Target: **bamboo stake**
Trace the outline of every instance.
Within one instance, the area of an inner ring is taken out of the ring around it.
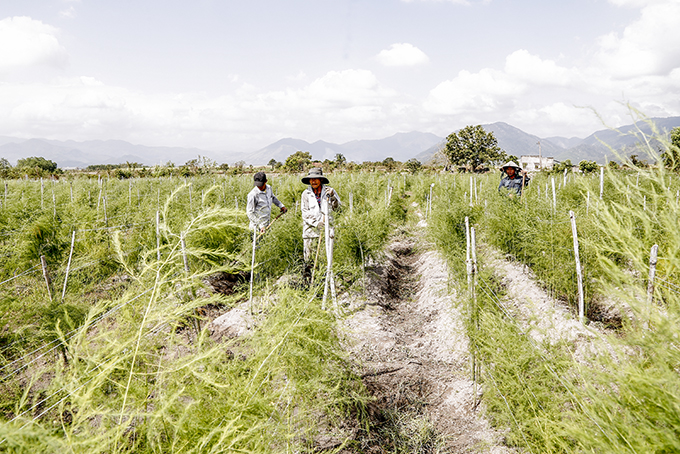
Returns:
[[[74,229],[72,236],[70,251],[64,281],[61,298],[61,301],[63,301],[65,297],[65,294],[67,286],[68,279],[69,277],[71,264],[75,241],[76,234],[76,230]]]
[[[582,271],[579,254],[579,247],[576,224],[574,211],[569,212],[570,217],[573,237],[574,253],[577,276],[578,294],[578,302],[579,320],[583,324],[585,315]]]
[[[44,278],[46,283],[48,294],[50,301],[53,301],[52,293],[51,288],[51,280],[47,267],[46,260],[44,255],[41,255],[40,259]]]
[[[253,315],[252,299],[253,293],[254,270],[255,262],[256,247],[257,237],[257,226],[254,226],[253,231],[252,255],[251,262],[251,268],[249,290],[249,306],[250,314]]]
[[[159,261],[161,260],[160,241],[160,212],[156,210],[156,233],[157,255],[157,260]]]
[[[553,204],[553,210],[556,210],[556,198],[555,181],[554,177],[551,177],[552,190]]]
[[[648,284],[647,295],[647,305],[646,316],[643,325],[646,330],[649,326],[649,320],[651,313],[651,309],[654,299],[655,279],[656,267],[658,260],[658,244],[656,244],[651,248],[650,257],[650,264]]]

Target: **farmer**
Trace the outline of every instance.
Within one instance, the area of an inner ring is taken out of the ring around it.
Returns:
[[[328,210],[329,203],[331,210],[335,211],[341,206],[341,202],[337,194],[334,189],[326,185],[330,182],[323,174],[322,168],[315,168],[310,169],[309,174],[300,180],[305,184],[310,185],[303,191],[301,201],[301,211],[303,223],[303,238],[305,269],[305,275],[308,275],[311,271],[313,256],[313,243],[325,229],[324,222],[329,222],[329,236],[331,240],[334,238],[334,229],[332,225],[333,218]],[[325,219],[324,213],[328,213],[329,221]]]
[[[257,229],[260,234],[263,234],[270,222],[272,203],[279,207],[282,213],[286,213],[287,209],[277,198],[273,193],[271,186],[267,185],[267,178],[265,172],[257,172],[254,176],[254,187],[249,193],[247,197],[246,213],[250,221],[250,229],[253,230]]]
[[[515,162],[510,161],[501,167],[501,172],[505,173],[505,175],[501,180],[498,188],[499,192],[504,188],[510,193],[509,196],[517,195],[521,195],[524,187],[528,185],[530,179],[526,171],[521,169]]]

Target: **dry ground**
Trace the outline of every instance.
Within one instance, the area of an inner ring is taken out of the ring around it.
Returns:
[[[384,262],[369,269],[369,282],[366,299],[349,303],[353,314],[345,320],[347,346],[366,387],[375,399],[369,406],[370,428],[357,432],[352,449],[368,452],[391,452],[504,453],[512,451],[502,445],[503,436],[490,427],[479,404],[480,389],[470,379],[470,362],[461,314],[455,305],[455,294],[449,293],[447,266],[435,251],[419,251],[413,240],[401,239],[390,244]]]

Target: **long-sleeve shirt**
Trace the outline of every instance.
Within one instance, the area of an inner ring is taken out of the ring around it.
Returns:
[[[250,221],[250,229],[258,228],[263,228],[269,225],[271,214],[271,209],[272,203],[280,208],[284,206],[273,193],[271,186],[265,184],[265,189],[263,192],[256,186],[250,191],[247,197],[246,213]]]
[[[327,192],[332,189],[330,186],[322,185],[321,196],[318,200],[313,190],[310,186],[303,191],[301,199],[301,209],[303,225],[303,231],[302,235],[303,239],[316,238],[320,236],[318,225],[324,218],[323,214],[328,213],[330,233],[334,237],[334,231],[332,227],[332,223],[333,219],[332,214],[328,209]],[[330,206],[331,210],[335,211],[341,206],[341,202],[335,190],[333,190],[333,194],[330,198]]]
[[[514,190],[516,194],[521,195],[522,191],[522,183],[524,178],[524,185],[527,186],[531,178],[526,174],[523,179],[522,175],[516,175],[515,178],[510,178],[506,175],[500,182],[498,190],[500,191],[503,188],[510,190]]]

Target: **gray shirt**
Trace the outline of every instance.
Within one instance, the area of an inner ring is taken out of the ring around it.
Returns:
[[[259,229],[267,227],[270,221],[272,203],[280,208],[284,206],[273,193],[271,186],[265,184],[265,189],[263,192],[256,186],[250,191],[247,197],[246,213],[250,221],[249,226],[251,230],[257,228]]]

